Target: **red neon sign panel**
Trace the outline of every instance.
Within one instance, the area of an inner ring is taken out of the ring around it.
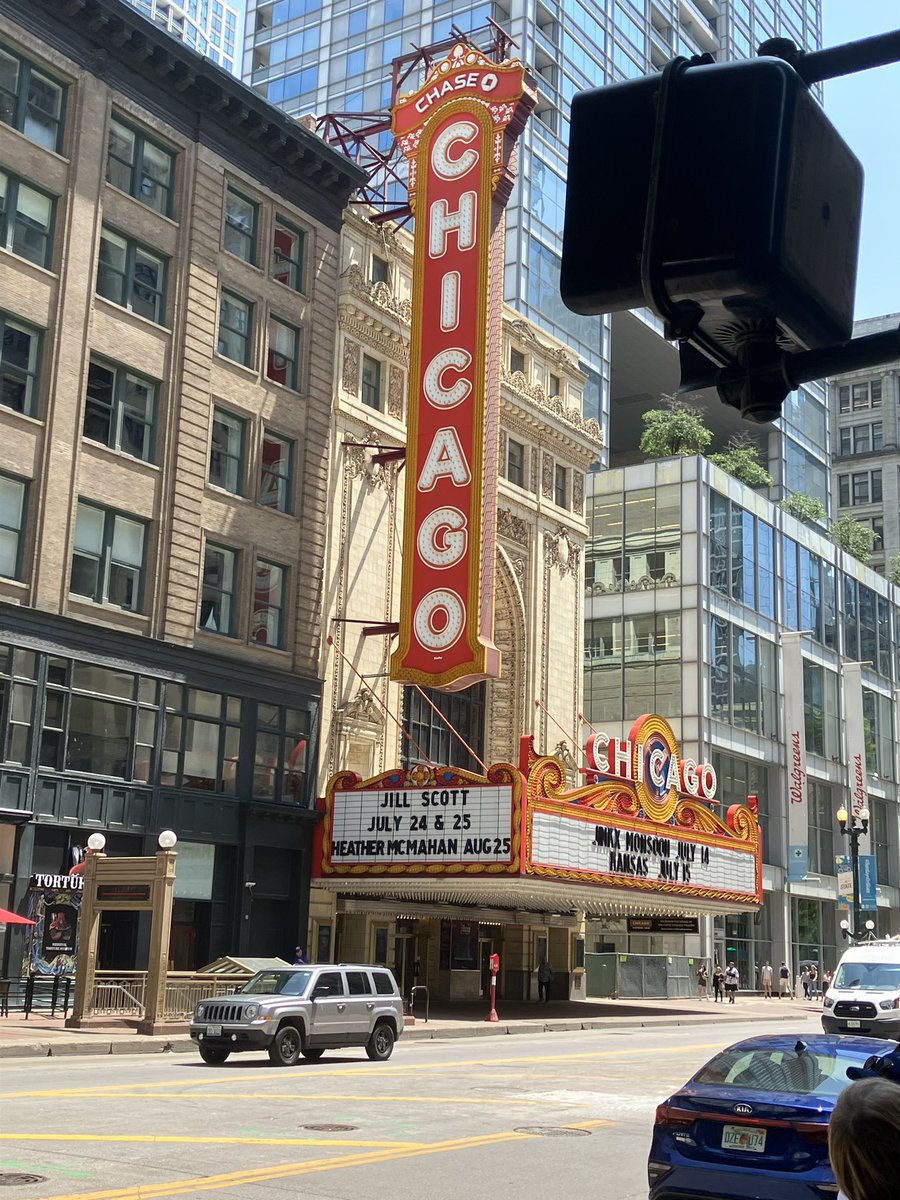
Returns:
[[[392,128],[408,161],[410,205],[416,215],[403,570],[399,645],[390,662],[392,679],[457,689],[500,674],[500,655],[493,643],[496,479],[499,429],[499,363],[502,292],[502,211],[514,181],[509,164],[512,148],[535,101],[520,63],[496,65],[472,49],[458,44],[429,74],[421,90],[400,100],[392,113]]]

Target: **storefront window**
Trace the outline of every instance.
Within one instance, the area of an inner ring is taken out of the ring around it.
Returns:
[[[798,970],[802,965],[812,962],[816,963],[820,980],[826,969],[834,970],[841,953],[835,945],[835,905],[833,901],[824,902],[805,898],[793,899],[794,959],[793,969]]]

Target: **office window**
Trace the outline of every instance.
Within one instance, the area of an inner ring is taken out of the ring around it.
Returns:
[[[19,578],[21,551],[21,538],[24,530],[26,487],[25,481],[0,473],[0,576],[15,579]]]
[[[882,499],[882,473],[880,469],[872,472],[858,472],[851,474],[843,474],[838,476],[839,507],[848,507],[852,505],[863,505],[871,503],[879,503]]]
[[[275,280],[298,292],[303,292],[303,277],[305,250],[305,234],[292,226],[281,217],[276,215],[273,236],[271,274]]]
[[[34,417],[36,407],[41,335],[38,331],[27,325],[0,313],[0,387],[0,404],[17,412]]]
[[[5,49],[0,49],[0,120],[23,134],[37,144],[54,151],[60,149],[64,98],[65,92],[63,87],[28,61]]]
[[[515,348],[511,348],[509,358],[509,368],[511,373],[518,372],[524,374],[526,362],[524,353]]]
[[[836,804],[832,788],[818,781],[810,779],[808,785],[809,865],[812,873],[834,875],[834,831]]]
[[[390,280],[390,271],[389,264],[385,259],[373,254],[371,261],[370,280],[372,284],[380,283],[389,284]]]
[[[234,494],[239,495],[243,494],[245,421],[215,406],[213,415],[211,445],[208,478],[210,483]]]
[[[84,437],[146,461],[151,461],[156,385],[123,367],[117,366],[92,358],[89,365],[83,432]]]
[[[171,215],[174,171],[174,155],[140,132],[114,118],[110,121],[106,178],[108,182],[163,215]]]
[[[134,241],[103,227],[101,237],[97,279],[97,292],[108,300],[161,325],[165,316],[165,261],[159,256],[145,249]]]
[[[258,206],[229,186],[226,190],[223,243],[224,249],[247,263],[256,264],[256,244],[258,213]]]
[[[362,361],[361,384],[361,400],[364,405],[380,411],[382,407],[382,365],[380,361],[364,354]]]
[[[250,640],[259,645],[275,648],[283,647],[284,629],[284,616],[286,571],[282,566],[257,558],[255,566],[253,604],[251,620]]]
[[[882,403],[882,382],[880,379],[845,385],[839,387],[839,412],[844,413],[880,408]]]
[[[507,479],[512,483],[520,487],[524,486],[525,474],[525,446],[512,439],[508,439],[507,448]]]
[[[548,395],[552,398],[561,395],[561,382],[559,377],[551,373],[549,376]]]
[[[565,467],[557,463],[554,472],[554,500],[558,507],[566,508],[568,504],[568,473]]]
[[[296,390],[298,383],[300,333],[298,329],[276,317],[270,315],[268,332],[269,336],[266,372],[267,378],[286,387]]]
[[[234,294],[223,289],[221,293],[218,341],[218,353],[243,365],[249,365],[251,354],[253,307],[251,303]]]
[[[139,611],[142,604],[145,527],[143,522],[85,501],[79,501],[78,505],[70,585],[71,592],[99,603],[104,603],[132,611]]]
[[[50,267],[52,255],[52,231],[54,202],[52,198],[13,175],[0,171],[0,243],[5,249],[42,267]]]
[[[261,505],[286,513],[292,512],[292,488],[293,442],[266,430],[263,437],[260,467],[259,493],[258,500]]]
[[[231,549],[207,542],[205,549],[199,626],[203,630],[225,636],[234,636],[235,603],[237,586],[238,553]]]

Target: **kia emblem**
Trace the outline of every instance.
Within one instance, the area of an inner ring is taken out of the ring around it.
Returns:
[[[741,1103],[733,1106],[733,1110],[736,1114],[743,1115],[751,1115],[753,1111],[752,1105]]]

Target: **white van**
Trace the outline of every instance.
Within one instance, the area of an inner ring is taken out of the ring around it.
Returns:
[[[823,999],[822,1025],[826,1033],[848,1033],[900,1040],[900,938],[859,943],[846,951],[840,961],[832,982]]]

